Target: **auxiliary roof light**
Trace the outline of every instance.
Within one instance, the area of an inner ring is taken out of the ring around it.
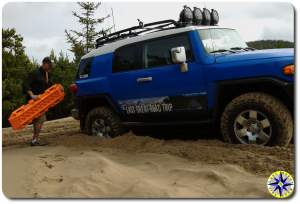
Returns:
[[[180,16],[180,20],[179,18],[180,24],[181,22],[184,26],[187,25],[191,25],[193,22],[193,13],[191,8],[185,5],[183,10],[181,11]]]
[[[202,25],[210,25],[211,21],[211,15],[209,10],[205,8],[203,8],[203,18]]]
[[[211,25],[217,25],[219,21],[219,14],[218,13],[215,9],[211,9]]]
[[[202,24],[203,16],[202,10],[200,8],[194,7],[193,14],[193,23],[196,25],[200,25]]]

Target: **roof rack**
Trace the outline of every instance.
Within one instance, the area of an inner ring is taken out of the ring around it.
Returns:
[[[196,7],[195,6],[193,11],[189,6],[184,6],[183,10],[180,12],[180,16],[179,21],[172,20],[164,20],[145,24],[138,19],[139,25],[119,31],[107,35],[103,31],[103,37],[96,39],[96,48],[108,43],[116,41],[122,39],[137,36],[143,33],[150,32],[156,32],[158,31],[194,25],[201,25],[205,26],[212,25],[216,25],[219,21],[219,16],[217,11],[213,9],[210,11],[204,7],[202,12],[202,10]]]
[[[104,35],[103,37],[97,39],[96,42],[96,48],[102,46],[107,43],[113,42],[122,39],[137,36],[143,33],[152,31],[153,32],[180,27],[180,25],[177,21],[173,20],[166,20],[154,22],[146,24],[145,24],[141,21],[138,18],[139,25],[112,33],[108,35]]]

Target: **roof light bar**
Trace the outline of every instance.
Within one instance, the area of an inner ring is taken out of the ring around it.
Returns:
[[[219,16],[218,12],[214,9],[210,9],[212,10],[210,12],[207,8],[203,8],[203,10],[199,9],[201,8],[194,7],[193,12],[192,9],[190,7],[186,6],[185,5],[183,9],[180,13],[179,22],[178,24],[181,26],[194,25],[217,25],[219,21]]]

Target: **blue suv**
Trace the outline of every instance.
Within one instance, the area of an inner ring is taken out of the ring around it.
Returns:
[[[106,137],[115,137],[125,132],[128,128],[136,126],[143,126],[197,124],[212,124],[221,131],[225,141],[233,143],[287,146],[293,137],[294,83],[294,49],[282,49],[256,50],[247,46],[236,30],[213,25],[179,24],[175,21],[167,20],[133,27],[105,36],[97,40],[97,48],[82,57],[77,75],[77,81],[71,87],[76,96],[76,109],[71,110],[73,117],[80,120],[81,130],[90,135]]]

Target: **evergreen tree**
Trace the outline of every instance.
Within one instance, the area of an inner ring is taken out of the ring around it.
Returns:
[[[15,29],[2,29],[2,75],[2,123],[3,127],[9,126],[8,118],[12,112],[22,105],[26,103],[25,97],[26,95],[25,90],[23,90],[23,85],[29,74],[33,69],[37,69],[39,65],[36,60],[32,59],[32,62],[25,53],[22,36],[16,33]],[[62,53],[61,51],[57,57],[53,49],[48,56],[54,61],[51,73],[53,82],[63,84],[65,91],[65,97],[62,102],[47,112],[47,119],[50,120],[65,117],[70,115],[70,112],[73,107],[73,102],[72,95],[68,90],[69,85],[73,82],[77,71],[75,63],[69,60],[68,57]]]
[[[65,30],[66,38],[67,36],[67,42],[71,44],[71,48],[70,51],[74,53],[75,60],[74,58],[75,63],[79,63],[80,58],[89,51],[94,48],[95,41],[97,37],[102,36],[109,32],[111,28],[103,29],[99,32],[96,31],[96,27],[100,24],[104,22],[105,19],[110,17],[108,14],[107,16],[100,18],[95,18],[95,13],[98,8],[101,4],[102,3],[88,2],[79,2],[78,4],[79,6],[82,11],[79,15],[77,12],[73,11],[73,16],[75,16],[78,20],[78,21],[82,26],[82,31],[78,31],[72,30],[69,31]]]
[[[25,95],[23,91],[23,81],[27,78],[27,73],[34,69],[34,64],[30,62],[29,58],[26,55],[24,49],[22,36],[16,33],[15,29],[2,29],[2,93],[2,100],[3,104],[2,111],[2,118],[3,116],[2,125],[7,127],[8,123],[7,120],[11,112],[21,105],[25,102]]]
[[[251,47],[258,49],[268,49],[285,48],[294,48],[294,43],[292,42],[280,40],[257,40],[259,41],[255,41],[247,42],[247,44],[250,48]]]
[[[53,82],[62,84],[65,90],[65,97],[63,101],[56,106],[47,112],[47,119],[50,120],[69,116],[70,112],[74,105],[73,102],[72,94],[68,89],[69,87],[74,81],[76,73],[75,64],[68,59],[67,55],[64,55],[62,51],[58,54],[58,57],[55,53],[52,49],[49,56],[53,62],[53,68],[51,72]]]

